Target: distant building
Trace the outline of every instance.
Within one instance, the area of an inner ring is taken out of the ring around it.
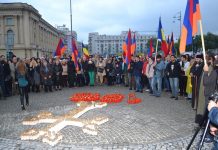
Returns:
[[[98,54],[102,55],[111,54],[116,54],[121,53],[123,52],[122,47],[123,43],[126,39],[128,32],[129,31],[122,31],[120,35],[99,35],[99,33],[97,32],[89,33],[88,46],[88,48],[91,54]],[[135,33],[136,39],[136,53],[146,53],[147,51],[147,41],[152,37],[156,37],[153,35],[147,35],[138,33],[138,32],[132,32],[132,39]]]
[[[64,53],[69,54],[71,54],[72,50],[71,49],[71,31],[69,30],[70,29],[65,26],[67,25],[64,25],[60,26],[56,26],[56,27],[58,30],[59,31],[64,35],[61,37],[63,41],[64,45],[68,46],[67,47],[67,51]],[[76,31],[72,31],[72,36],[77,42],[77,35]]]
[[[42,18],[38,11],[32,6],[25,3],[0,3],[0,54],[6,55],[6,52],[12,51],[17,56],[22,58],[26,57],[28,58],[33,57],[40,57],[42,56],[47,57],[51,56],[54,51],[55,50],[60,37],[63,36],[58,30]]]

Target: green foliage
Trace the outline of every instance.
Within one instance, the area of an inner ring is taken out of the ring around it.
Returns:
[[[205,36],[204,34],[205,46],[206,52],[209,49],[217,49],[218,47],[218,35],[208,32]],[[192,45],[188,45],[186,48],[186,51],[192,51],[196,52],[201,49],[202,49],[201,37],[200,35],[196,35],[193,39],[193,41]],[[179,48],[180,38],[176,44],[175,42],[175,49],[178,50],[179,50]]]

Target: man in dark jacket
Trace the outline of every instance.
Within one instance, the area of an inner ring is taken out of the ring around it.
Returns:
[[[135,80],[136,86],[136,92],[142,92],[140,93],[144,92],[142,90],[141,81],[142,71],[143,63],[138,59],[140,59],[138,55],[136,58],[136,63],[135,61],[133,72]]]
[[[176,60],[176,59],[175,55],[171,55],[171,61],[172,62],[168,63],[166,70],[167,75],[168,74],[170,82],[171,90],[172,90],[172,94],[171,98],[175,98],[175,100],[178,100],[178,96],[179,88],[178,90],[179,84],[179,78],[181,69],[180,65]]]
[[[6,98],[6,91],[5,91],[5,82],[4,82],[4,69],[2,63],[0,63],[0,86],[1,86],[1,95],[3,97],[4,100]],[[1,59],[1,58],[0,58]],[[1,61],[1,60],[0,61]]]

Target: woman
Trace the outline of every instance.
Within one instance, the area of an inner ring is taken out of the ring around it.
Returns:
[[[150,89],[149,90],[150,94],[153,94],[152,85],[154,84],[152,82],[154,74],[154,65],[153,58],[149,58],[148,61],[148,63],[146,69],[146,75],[148,79],[149,83],[149,87]]]
[[[61,77],[63,70],[63,69],[60,63],[59,59],[56,59],[55,63],[53,67],[54,81],[55,90],[61,90]]]
[[[88,65],[87,64],[88,71],[90,82],[90,86],[94,86],[95,78],[95,65],[93,61],[92,62],[92,58],[89,58]]]
[[[104,81],[105,80],[103,80],[106,73],[105,72],[105,64],[102,57],[100,57],[98,62],[97,63],[96,68],[97,66],[97,73],[98,81],[100,81],[100,85],[102,85]]]
[[[29,106],[29,102],[28,89],[28,82],[26,77],[27,75],[27,69],[24,61],[20,59],[18,63],[17,64],[16,69],[16,73],[18,81],[20,96],[21,106],[22,110],[25,110],[24,101],[24,97],[25,95],[26,102],[26,106]]]
[[[195,62],[195,61],[193,58],[190,62],[190,64],[188,68],[185,73],[187,77],[187,83],[186,90],[187,96],[187,100],[191,100],[192,98],[192,88],[191,77],[190,72],[192,67]]]
[[[63,70],[62,75],[61,79],[62,77],[62,87],[67,87],[68,85],[68,70],[67,61],[64,59],[62,62],[62,68]]]
[[[113,63],[112,65],[112,61],[113,60],[109,59],[107,64],[106,65],[105,70],[106,68],[106,72],[107,82],[109,86],[112,85],[113,85],[114,70]]]
[[[30,83],[29,86],[31,86],[32,90],[33,93],[35,91],[35,87],[34,76],[35,68],[37,65],[36,61],[34,57],[33,56],[30,60],[29,69],[29,79]]]
[[[51,93],[52,91],[52,69],[46,60],[43,60],[43,63],[40,70],[40,73],[43,80],[44,88],[45,92],[48,92],[48,89]]]
[[[36,90],[36,92],[40,92],[40,87],[41,79],[40,74],[41,60],[38,58],[36,61],[36,65],[34,69],[34,83]]]
[[[83,86],[85,82],[84,79],[83,68],[81,59],[78,59],[78,64],[77,77],[77,86],[82,87]]]

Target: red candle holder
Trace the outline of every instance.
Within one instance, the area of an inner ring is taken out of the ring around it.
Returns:
[[[102,97],[100,99],[101,102],[110,103],[118,103],[122,102],[122,101],[124,97],[124,95],[120,94],[107,94]]]
[[[73,94],[70,98],[70,100],[74,102],[85,101],[91,102],[92,101],[98,101],[100,98],[100,94],[98,93],[77,93]]]

